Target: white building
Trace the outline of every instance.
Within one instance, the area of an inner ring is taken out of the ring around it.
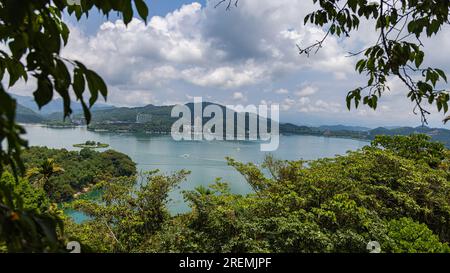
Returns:
[[[139,113],[138,115],[137,113],[136,119],[136,123],[147,123],[151,121],[152,120],[152,116],[151,114]]]

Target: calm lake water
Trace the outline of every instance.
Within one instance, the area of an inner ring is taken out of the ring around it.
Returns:
[[[63,129],[48,128],[36,125],[25,125],[27,133],[26,138],[31,146],[46,146],[52,148],[64,148],[68,150],[80,150],[73,147],[73,144],[80,143],[91,140],[109,144],[110,148],[126,154],[131,157],[133,161],[137,163],[138,169],[144,171],[158,169],[165,173],[169,173],[183,169],[191,170],[191,174],[186,181],[181,184],[181,188],[171,194],[172,202],[168,205],[172,213],[180,213],[190,209],[184,202],[180,192],[184,190],[193,189],[201,185],[206,186],[214,183],[215,179],[220,177],[224,181],[229,183],[231,190],[235,193],[240,193],[244,194],[250,192],[250,188],[241,175],[231,167],[227,166],[225,157],[229,156],[241,162],[252,162],[258,164],[262,162],[267,153],[260,151],[260,142],[235,142],[221,141],[209,142],[205,141],[179,142],[175,141],[169,136],[153,136],[142,134],[125,134],[97,132],[92,132],[83,127]],[[281,136],[278,150],[272,153],[277,159],[294,160],[304,159],[308,160],[326,157],[330,157],[363,147],[367,142],[349,139],[333,138],[310,136]],[[72,215],[77,218],[81,215]]]

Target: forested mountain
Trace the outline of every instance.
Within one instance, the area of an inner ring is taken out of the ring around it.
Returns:
[[[431,136],[432,140],[439,141],[443,143],[448,147],[450,147],[450,130],[445,129],[441,128],[431,128],[424,126],[414,127],[403,127],[391,129],[387,129],[382,127],[374,129],[369,131],[369,138],[372,139],[377,135],[388,135],[390,136],[397,135],[424,134]]]
[[[325,130],[338,131],[367,131],[371,130],[371,128],[359,126],[355,126],[337,125],[323,125],[318,128]]]
[[[46,119],[42,116],[30,109],[19,104],[17,104],[16,117],[18,122],[21,123],[42,123],[46,121]]]
[[[170,133],[171,125],[178,119],[170,117],[172,106],[159,106],[149,105],[144,107],[126,108],[127,107],[93,111],[93,124],[89,127],[93,130],[98,130],[140,132],[156,131]],[[366,127],[337,125],[333,126],[323,126],[317,127],[301,126],[290,123],[280,123],[280,133],[287,135],[291,134],[296,135],[312,135],[334,137],[341,137],[372,140],[376,135],[398,135],[425,134],[431,136],[433,141],[440,141],[450,148],[450,130],[439,128],[430,128],[425,126],[413,127],[394,127],[389,129],[382,127],[371,129]],[[137,122],[138,115],[147,115],[149,119],[144,122]],[[192,110],[194,106],[192,103],[187,105]],[[211,104],[205,102],[204,106]],[[225,106],[219,105],[224,110]],[[208,120],[204,118],[204,123]]]
[[[88,129],[95,130],[102,130],[116,132],[151,133],[170,133],[172,124],[179,118],[172,118],[171,115],[172,106],[162,106],[148,105],[143,107],[127,107],[99,109],[93,111],[92,122]],[[280,133],[287,135],[308,135],[350,138],[372,140],[378,135],[398,135],[425,134],[431,136],[432,140],[441,142],[450,148],[450,130],[439,128],[430,128],[425,126],[413,127],[379,127],[374,129],[358,126],[333,125],[314,127],[297,125],[290,123],[280,123]],[[63,123],[63,114],[59,112],[55,112],[51,114],[41,115],[26,107],[19,104],[17,115],[19,122],[26,123],[45,123],[51,125],[71,125],[70,119]],[[75,120],[82,120],[82,114],[78,113],[71,116]],[[194,103],[187,104],[193,114]],[[214,103],[204,102],[203,108]],[[222,108],[225,114],[225,106],[215,104]],[[204,124],[210,118],[204,118]],[[224,116],[224,122],[226,122],[226,116]]]

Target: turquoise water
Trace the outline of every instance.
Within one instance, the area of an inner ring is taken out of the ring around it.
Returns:
[[[182,183],[180,189],[171,193],[171,202],[168,206],[172,213],[181,213],[190,209],[184,202],[180,192],[184,190],[193,189],[200,185],[207,186],[213,183],[219,177],[230,184],[231,190],[235,193],[240,193],[244,194],[250,192],[250,188],[241,175],[231,167],[227,166],[225,157],[229,156],[241,162],[252,162],[257,164],[261,163],[267,153],[260,151],[260,144],[256,142],[237,142],[219,141],[209,142],[205,141],[179,142],[175,141],[169,136],[153,136],[142,134],[123,134],[99,132],[92,132],[83,127],[59,129],[45,127],[34,125],[26,125],[27,137],[30,146],[46,146],[52,148],[64,148],[70,150],[80,150],[71,145],[78,143],[82,143],[88,140],[110,144],[110,148],[128,154],[137,165],[139,171],[159,169],[163,172],[168,173],[183,169],[191,170],[191,174],[186,181]],[[363,147],[368,142],[350,139],[318,137],[314,136],[281,136],[279,149],[272,153],[277,159],[294,160],[304,159],[308,160],[326,157],[330,157]],[[84,216],[78,213],[70,213],[75,218],[79,220]]]

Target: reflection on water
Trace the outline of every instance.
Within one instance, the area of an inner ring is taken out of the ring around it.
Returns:
[[[260,143],[256,142],[232,141],[217,141],[211,142],[203,141],[181,142],[174,141],[170,136],[153,136],[142,134],[122,134],[102,132],[92,132],[83,127],[59,129],[30,125],[25,125],[27,132],[26,138],[31,146],[45,146],[53,148],[64,148],[70,150],[80,150],[71,145],[78,143],[82,143],[88,140],[110,144],[109,149],[113,149],[129,155],[138,166],[139,171],[158,169],[167,174],[177,170],[186,169],[192,171],[187,181],[182,183],[181,188],[171,194],[172,203],[168,206],[173,213],[183,212],[189,209],[181,197],[181,191],[193,189],[201,185],[206,186],[212,183],[219,177],[230,184],[231,190],[236,193],[247,193],[251,190],[241,175],[226,164],[225,157],[231,157],[239,161],[260,164],[267,153],[260,152]],[[281,136],[279,150],[271,153],[277,158],[288,160],[296,160],[303,159],[308,160],[326,157],[330,157],[363,147],[367,142],[349,139],[330,138],[311,136]]]

